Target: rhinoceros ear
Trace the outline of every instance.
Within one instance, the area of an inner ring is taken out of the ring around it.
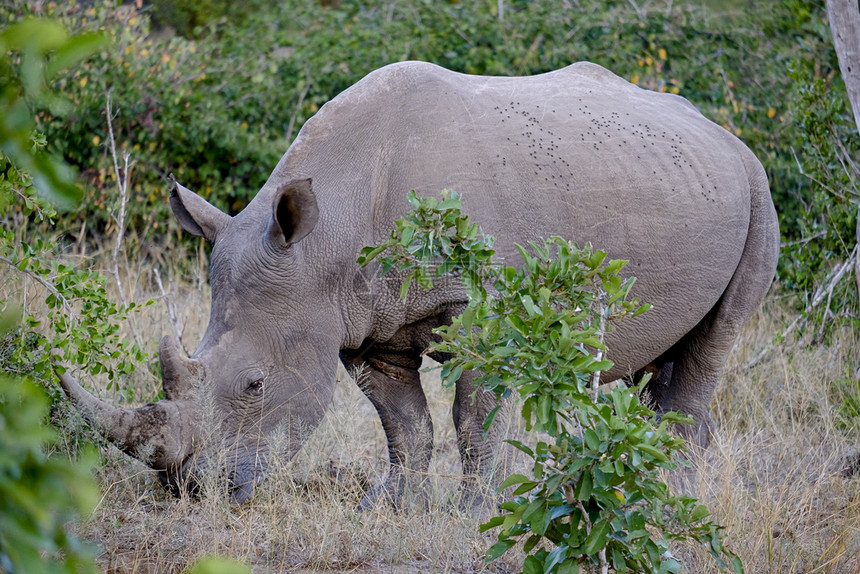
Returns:
[[[197,236],[202,236],[214,244],[217,234],[229,221],[231,217],[209,203],[203,198],[179,184],[171,173],[169,177],[173,185],[170,192],[170,204],[174,214],[183,229]]]
[[[269,227],[269,235],[272,240],[286,247],[299,242],[313,230],[319,220],[319,210],[315,196],[312,191],[312,179],[292,180],[281,186],[276,193],[273,202],[273,217]]]

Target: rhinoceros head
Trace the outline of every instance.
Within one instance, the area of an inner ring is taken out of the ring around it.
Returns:
[[[200,477],[212,473],[225,479],[235,503],[247,500],[275,454],[291,457],[320,420],[333,392],[344,321],[336,303],[337,286],[327,265],[314,261],[306,247],[319,216],[310,180],[294,180],[258,197],[242,212],[232,218],[174,181],[170,204],[182,228],[212,242],[211,270],[212,300],[210,322],[201,343],[191,357],[185,357],[169,336],[161,341],[160,352],[165,400],[136,409],[118,409],[91,396],[72,378],[64,375],[60,382],[88,421],[119,447],[157,470],[163,483],[171,489],[196,488]]]

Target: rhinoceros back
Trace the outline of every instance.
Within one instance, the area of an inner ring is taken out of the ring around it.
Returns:
[[[714,307],[734,274],[743,251],[750,221],[750,182],[744,163],[751,154],[738,139],[700,114],[684,98],[644,90],[593,64],[577,63],[560,70],[532,77],[490,77],[462,75],[428,63],[406,62],[379,69],[324,106],[306,125],[271,179],[311,176],[321,205],[322,221],[331,230],[353,229],[360,237],[355,246],[346,240],[350,258],[362,245],[387,238],[393,221],[409,208],[404,196],[412,188],[422,196],[453,188],[463,196],[464,211],[496,239],[499,253],[515,265],[518,259],[512,244],[557,235],[608,250],[610,257],[630,260],[627,273],[638,277],[635,294],[655,307],[615,337],[620,347],[638,356],[657,356],[691,329]],[[625,357],[616,355],[616,363],[625,365]]]

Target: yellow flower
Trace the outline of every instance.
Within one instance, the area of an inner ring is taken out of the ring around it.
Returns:
[[[667,53],[665,49],[661,48],[658,51],[658,55],[659,59],[664,60],[668,59],[667,58]]]
[[[634,84],[638,84],[639,80],[639,76],[637,75],[633,75],[635,76],[632,76],[630,81]]]
[[[97,134],[96,136],[94,136],[92,140],[93,144],[94,145],[98,146],[100,142],[100,138]]]
[[[776,110],[772,107],[770,107],[767,112],[767,117],[769,118],[773,118],[776,114]]]
[[[653,59],[649,56],[647,57],[646,57],[645,61],[648,66],[651,66],[653,63]]]
[[[79,82],[80,86],[84,88],[87,83],[88,79],[87,77],[83,77]]]

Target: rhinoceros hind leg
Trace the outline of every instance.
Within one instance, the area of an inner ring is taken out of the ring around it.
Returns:
[[[411,490],[427,473],[433,449],[433,427],[425,395],[420,384],[419,368],[421,363],[420,357],[389,353],[378,355],[365,355],[342,353],[341,358],[358,385],[377,410],[387,439],[390,465],[389,474],[383,485],[372,489],[361,502],[360,508],[369,508],[381,499],[387,499],[395,505],[399,504],[405,493]]]
[[[776,269],[779,252],[779,231],[777,218],[768,188],[766,173],[753,154],[746,149],[745,160],[750,183],[750,214],[748,234],[740,260],[732,278],[718,302],[699,324],[676,344],[663,359],[672,363],[671,380],[662,389],[655,386],[658,408],[662,410],[677,410],[693,416],[694,428],[682,424],[679,430],[695,444],[704,447],[708,445],[713,424],[707,409],[719,381],[725,362],[745,322],[758,309],[770,286]]]
[[[477,507],[489,505],[492,501],[493,476],[496,468],[499,438],[503,433],[500,428],[505,418],[500,413],[495,419],[486,437],[483,425],[488,414],[499,404],[492,394],[483,392],[472,384],[474,371],[465,371],[456,384],[456,392],[452,410],[453,420],[457,434],[458,446],[463,467],[463,480],[460,507],[464,510],[471,510]]]

